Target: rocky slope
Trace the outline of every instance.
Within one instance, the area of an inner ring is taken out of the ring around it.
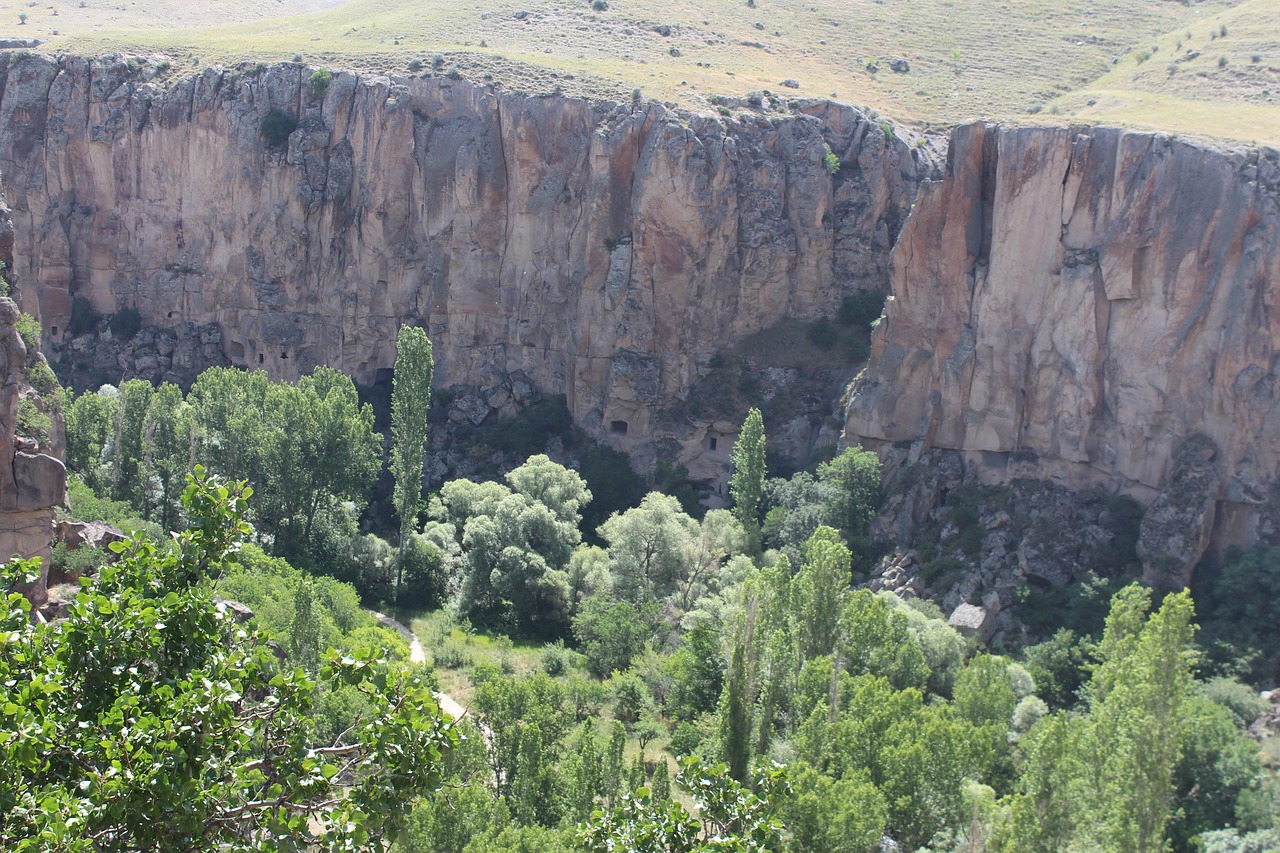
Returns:
[[[856,382],[847,412],[846,440],[877,447],[894,467],[933,448],[959,451],[969,478],[986,484],[1034,477],[1077,488],[1097,485],[1149,503],[1138,546],[1149,579],[1182,582],[1210,543],[1247,542],[1277,533],[1273,517],[1280,452],[1280,324],[1273,316],[1280,298],[1280,154],[1274,149],[1217,151],[1165,136],[1097,128],[1021,129],[974,124],[953,133],[944,180],[924,185],[894,253],[893,298],[874,340],[872,362]]]
[[[524,376],[546,393],[564,393],[577,423],[629,452],[653,453],[656,411],[683,396],[724,346],[785,318],[828,315],[851,290],[885,287],[892,244],[922,175],[933,168],[921,152],[854,109],[825,102],[764,102],[725,119],[679,113],[658,104],[622,105],[519,95],[443,76],[392,79],[336,73],[322,86],[299,64],[209,70],[160,86],[164,63],[116,57],[90,61],[17,52],[0,55],[0,161],[16,224],[15,273],[19,282],[37,282],[38,312],[51,345],[68,347],[68,329],[90,326],[83,315],[135,309],[152,332],[141,371],[134,358],[126,369],[156,378],[183,378],[217,356],[288,379],[328,363],[367,383],[387,375],[400,323],[425,323],[435,343],[438,384],[497,387]],[[684,455],[696,458],[705,424],[686,428]],[[272,112],[285,131],[273,145],[263,125]],[[835,176],[823,164],[828,149],[843,161]]]

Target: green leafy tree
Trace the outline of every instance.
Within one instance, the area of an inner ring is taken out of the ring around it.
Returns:
[[[164,550],[142,537],[115,546],[120,558],[83,585],[63,622],[34,625],[25,598],[8,595],[0,646],[0,848],[17,851],[129,849],[283,850],[319,845],[332,849],[380,848],[404,826],[412,799],[440,788],[442,760],[456,742],[427,686],[402,670],[382,664],[372,652],[327,657],[317,676],[322,683],[360,692],[369,712],[335,741],[320,741],[313,714],[318,682],[300,670],[284,673],[261,637],[244,629],[214,599],[206,579],[217,576],[250,528],[245,519],[249,489],[242,483],[224,484],[198,469],[183,494],[191,525]],[[4,586],[33,571],[34,561],[18,561],[5,568]]]
[[[105,386],[96,392],[80,394],[64,410],[66,433],[66,452],[68,469],[80,475],[85,483],[95,490],[105,490],[106,482],[103,478],[102,467],[103,452],[109,441],[113,439],[119,403],[119,394],[117,389],[111,386]]]
[[[599,528],[599,535],[607,543],[615,593],[620,598],[637,603],[666,597],[675,592],[681,579],[685,577],[689,567],[689,553],[697,541],[700,533],[698,522],[683,512],[676,498],[653,491],[645,497],[639,506],[612,517]]]
[[[280,554],[302,553],[310,548],[315,520],[324,506],[335,501],[362,502],[380,467],[381,436],[373,431],[373,409],[367,404],[360,406],[354,384],[347,376],[323,365],[295,384],[282,383],[269,386],[266,402],[266,414],[269,427],[263,458],[265,481],[269,488],[270,517],[276,526]]]
[[[851,554],[834,529],[824,526],[818,528],[805,544],[804,562],[792,584],[794,599],[794,618],[797,626],[800,657],[801,661],[833,653],[839,633],[839,624],[844,600],[849,591],[851,582],[850,567]]]
[[[143,424],[144,442],[144,468],[153,487],[147,507],[149,518],[158,522],[166,529],[177,529],[180,519],[180,498],[185,477],[194,465],[193,452],[193,420],[191,407],[184,401],[180,387],[172,383],[164,383],[157,389],[150,402]]]
[[[120,385],[120,406],[117,414],[112,451],[111,499],[128,502],[141,511],[146,505],[146,476],[144,463],[145,443],[144,425],[154,392],[153,386],[144,379],[132,379]]]
[[[392,441],[391,470],[394,480],[394,502],[400,522],[400,539],[402,555],[397,564],[396,592],[399,597],[404,568],[403,547],[417,528],[423,472],[423,457],[427,438],[428,416],[434,364],[431,343],[424,329],[402,325],[397,336],[397,355],[393,377],[391,423]]]
[[[678,802],[657,799],[649,789],[642,788],[608,811],[597,810],[579,833],[580,842],[592,853],[611,853],[624,850],[639,853],[759,853],[780,849],[785,828],[779,816],[780,805],[790,792],[785,769],[778,765],[761,765],[747,787],[731,779],[725,765],[708,765],[692,755],[682,760],[677,782],[688,791],[699,813],[696,819]]]
[[[212,470],[232,479],[244,479],[256,484],[260,493],[265,495],[262,465],[268,441],[268,425],[266,415],[266,403],[271,383],[265,370],[249,372],[232,368],[213,367],[205,370],[198,376],[187,397],[195,415],[200,446],[197,455]]]
[[[759,516],[766,475],[766,442],[762,415],[758,409],[752,408],[747,415],[732,452],[733,473],[730,482],[730,492],[733,502],[735,515],[754,541],[758,543],[759,529]]]
[[[586,599],[573,621],[573,632],[585,656],[588,671],[602,679],[617,671],[624,671],[630,667],[632,661],[643,649],[652,631],[637,606],[629,602],[616,600],[606,593]]]

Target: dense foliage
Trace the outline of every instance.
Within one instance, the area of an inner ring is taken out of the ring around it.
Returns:
[[[5,850],[192,849],[255,850],[303,849],[315,839],[327,849],[368,849],[394,837],[405,821],[412,796],[439,789],[444,757],[457,738],[442,721],[430,691],[417,676],[381,662],[372,651],[320,656],[320,637],[308,640],[310,606],[299,601],[294,617],[293,654],[310,666],[290,668],[214,598],[212,580],[224,570],[249,528],[245,518],[250,491],[242,482],[226,485],[198,470],[182,492],[182,504],[191,524],[168,544],[136,538],[115,548],[119,559],[84,580],[66,619],[50,625],[31,622],[29,605],[20,595],[8,595],[0,653],[0,841]],[[321,685],[358,694],[362,708],[338,733],[321,731],[316,710]],[[7,584],[33,569],[30,562],[16,560],[5,569]]]
[[[412,804],[397,845],[405,851],[680,850],[876,851],[890,838],[904,850],[1229,850],[1267,843],[1280,813],[1280,785],[1243,729],[1262,711],[1257,695],[1231,676],[1261,672],[1276,653],[1274,629],[1246,585],[1276,562],[1265,552],[1234,553],[1195,595],[1207,614],[1215,678],[1198,682],[1194,604],[1185,591],[1154,602],[1149,591],[1108,578],[1072,595],[1071,625],[1021,649],[982,649],[949,627],[935,604],[857,588],[876,555],[869,529],[881,499],[877,457],[854,447],[791,478],[766,478],[764,419],[753,410],[734,449],[733,506],[699,512],[671,493],[641,491],[606,453],[579,472],[537,452],[496,481],[452,480],[422,502],[412,489],[423,407],[424,335],[417,366],[401,383],[393,453],[401,527],[398,546],[356,528],[356,512],[376,471],[378,435],[344,379],[323,369],[295,384],[271,384],[263,374],[211,370],[186,395],[129,383],[78,398],[69,408],[68,447],[83,480],[72,502],[86,512],[128,514],[180,527],[195,518],[169,497],[178,462],[211,457],[220,471],[262,484],[261,533],[222,577],[219,589],[257,610],[257,622],[280,638],[282,656],[316,685],[306,717],[309,732],[334,738],[368,714],[368,696],[320,678],[324,648],[378,640],[349,587],[317,573],[350,578],[364,596],[409,607],[443,687],[470,707],[462,738],[439,769],[445,794]],[[278,470],[290,453],[310,467],[306,478]],[[400,639],[383,639],[392,659],[406,655]]]

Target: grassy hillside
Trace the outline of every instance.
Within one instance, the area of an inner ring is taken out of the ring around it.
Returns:
[[[714,95],[739,95],[761,88],[870,105],[894,117],[923,124],[946,124],[973,118],[1081,119],[1123,123],[1246,140],[1280,141],[1280,0],[792,0],[608,0],[488,0],[237,0],[199,4],[183,0],[59,0],[29,6],[29,0],[0,0],[0,35],[45,38],[48,49],[95,53],[117,50],[169,53],[180,69],[245,59],[280,60],[300,54],[308,64],[405,73],[432,70],[434,53],[444,54],[439,66],[482,79],[486,73],[510,88],[628,98],[637,86],[644,95],[700,108]],[[906,60],[909,70],[893,71],[891,60]]]

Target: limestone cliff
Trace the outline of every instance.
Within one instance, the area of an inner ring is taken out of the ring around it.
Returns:
[[[397,326],[424,323],[434,339],[439,384],[492,385],[514,374],[529,377],[543,392],[564,393],[577,423],[630,452],[653,447],[654,411],[684,395],[720,348],[785,317],[816,318],[853,290],[885,287],[890,248],[928,163],[919,151],[851,107],[807,100],[723,118],[680,113],[658,104],[625,105],[505,93],[499,87],[443,78],[370,78],[335,72],[325,87],[310,84],[311,70],[295,64],[216,69],[181,78],[154,61],[111,57],[92,61],[11,52],[0,56],[0,160],[18,229],[16,275],[38,284],[39,312],[48,341],[59,346],[73,320],[73,304],[105,314],[134,308],[147,326],[217,327],[212,338],[229,360],[287,379],[328,363],[368,383],[392,365]],[[272,111],[281,135],[273,145],[262,124]],[[828,148],[843,162],[834,176],[823,165]],[[156,379],[172,368],[160,353]]]
[[[1240,543],[1274,533],[1268,507],[1280,463],[1280,322],[1270,315],[1280,308],[1280,155],[1275,149],[1219,151],[1160,135],[1093,128],[1004,128],[975,123],[954,131],[943,181],[925,184],[894,252],[893,295],[873,342],[872,361],[856,382],[848,407],[845,439],[877,447],[892,465],[912,460],[931,447],[959,450],[971,477],[989,483],[1034,476],[1074,487],[1096,485],[1125,492],[1159,509],[1145,520],[1139,549],[1151,574],[1182,580],[1211,541]]]
[[[66,504],[66,472],[63,464],[61,398],[57,384],[40,351],[28,348],[18,328],[20,312],[13,300],[0,295],[0,561],[15,555],[43,558],[40,577],[33,583],[18,588],[38,607],[45,604],[56,508]],[[12,263],[13,231],[4,197],[0,195],[0,261],[7,266]]]

